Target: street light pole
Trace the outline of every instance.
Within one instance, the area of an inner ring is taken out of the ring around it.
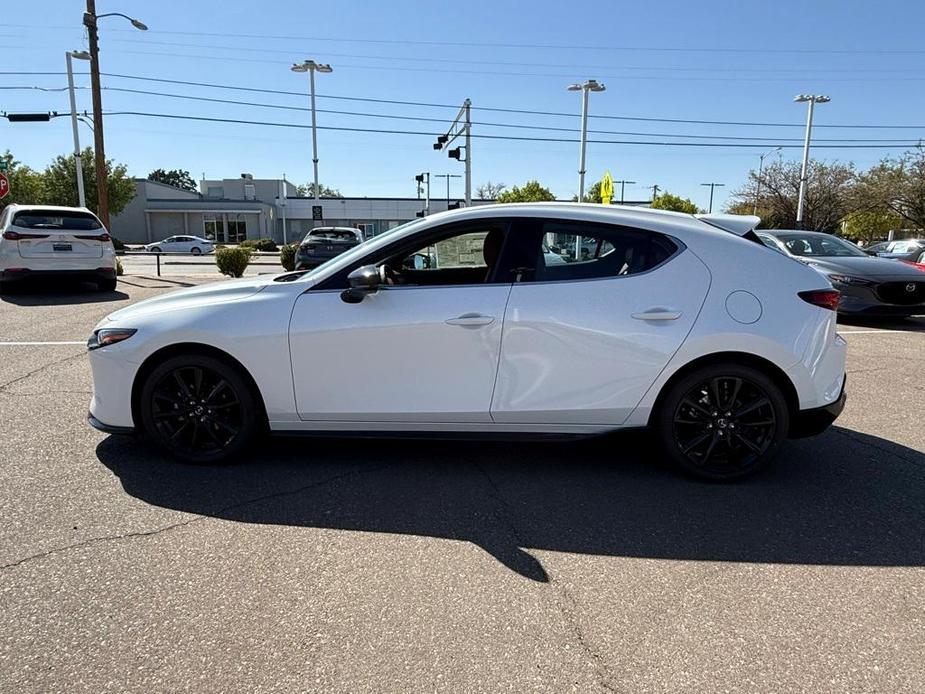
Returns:
[[[83,23],[87,30],[89,48],[94,130],[95,175],[97,183],[98,205],[97,215],[108,230],[110,224],[106,164],[104,147],[99,58],[98,33],[98,19],[109,16],[119,16],[128,20],[139,30],[146,31],[148,27],[138,20],[121,13],[108,13],[101,15],[96,15],[95,0],[86,0],[86,11],[83,16]]]
[[[802,164],[798,197],[798,203],[796,219],[797,227],[802,228],[803,224],[803,210],[808,169],[809,153],[814,107],[815,103],[826,103],[830,101],[830,97],[823,95],[799,94],[794,99],[795,102],[808,102],[807,120],[804,143]]]
[[[450,197],[450,178],[462,178],[462,175],[444,174],[437,174],[433,176],[436,178],[446,178],[446,196],[447,208],[449,211]]]
[[[79,140],[78,126],[72,64],[72,58],[83,60],[90,60],[90,55],[85,51],[66,51],[66,60],[72,130],[73,137],[78,203],[79,207],[86,207],[85,193],[82,166],[82,161]]]
[[[580,143],[579,168],[579,182],[578,201],[583,203],[585,182],[586,164],[587,125],[588,111],[589,91],[600,92],[605,91],[606,87],[595,80],[589,79],[583,83],[569,85],[567,89],[570,91],[582,91],[582,97],[581,126]]]
[[[702,183],[701,186],[710,186],[710,193],[709,206],[708,213],[712,213],[713,201],[714,195],[714,191],[715,187],[724,187],[725,184],[721,183],[711,182],[709,183]]]
[[[328,64],[321,64],[317,63],[313,60],[306,60],[301,64],[295,64],[290,68],[294,72],[309,73],[310,94],[312,141],[312,155],[314,182],[314,193],[313,198],[317,202],[320,196],[319,187],[317,144],[316,109],[315,102],[315,72],[328,73],[333,72],[333,68]]]
[[[771,154],[779,151],[783,148],[779,146],[759,156],[759,167],[757,181],[755,199],[753,207],[753,215],[757,215],[757,210],[760,198],[760,194],[762,178],[763,164],[764,159]]]

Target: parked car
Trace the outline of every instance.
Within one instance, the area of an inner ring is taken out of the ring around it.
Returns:
[[[883,258],[870,256],[852,243],[826,233],[789,230],[766,230],[759,233],[759,237],[773,248],[814,268],[826,276],[841,293],[838,313],[867,316],[891,316],[902,317],[925,314],[925,278],[917,267]]]
[[[869,254],[879,257],[911,261],[915,263],[925,263],[925,239],[905,239],[901,240],[887,241],[870,246],[864,250]]]
[[[111,237],[99,219],[87,208],[52,206],[35,206],[12,204],[6,207],[0,217],[0,291],[6,290],[14,283],[31,278],[46,277],[63,277],[95,282],[101,291],[114,291],[117,282],[116,257]]]
[[[359,229],[348,227],[317,227],[308,232],[298,248],[295,257],[295,269],[300,270],[312,269],[356,246],[363,242],[363,234]]]
[[[197,236],[179,235],[169,237],[161,241],[150,243],[143,246],[145,250],[152,253],[189,253],[195,255],[206,254],[214,251],[214,245],[212,241]]]
[[[846,342],[835,333],[838,293],[821,274],[765,248],[751,231],[759,218],[724,215],[694,216],[647,209],[560,203],[486,205],[436,214],[396,228],[346,252],[317,270],[210,284],[148,299],[113,313],[97,325],[88,343],[95,388],[88,415],[91,426],[112,433],[144,432],[165,451],[185,461],[214,464],[239,454],[259,433],[378,432],[395,434],[571,436],[650,426],[669,457],[692,474],[711,479],[737,479],[760,469],[787,438],[821,432],[839,415],[844,403]],[[552,232],[594,241],[595,254],[577,262],[548,262],[543,237]],[[420,255],[434,259],[426,265],[405,260]]]

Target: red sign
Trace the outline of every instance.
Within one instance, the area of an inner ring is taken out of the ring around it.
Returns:
[[[0,172],[0,200],[6,196],[10,193],[11,188],[8,177],[4,173]]]

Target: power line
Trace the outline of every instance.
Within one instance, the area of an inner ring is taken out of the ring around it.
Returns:
[[[303,92],[191,81],[102,72],[102,76],[131,80],[249,92],[304,97]],[[589,118],[649,122],[762,127],[780,127],[803,128],[803,124],[747,121],[727,121],[696,119],[620,116],[601,114],[589,114]],[[350,96],[316,94],[316,98],[434,108],[443,108],[458,109],[458,105],[437,103]],[[473,110],[480,111],[575,118],[576,114],[571,113],[497,107],[473,106]],[[814,128],[865,129],[906,129],[925,130],[925,126],[921,125],[815,124]],[[0,75],[31,76],[59,76],[66,73],[50,71],[0,71]],[[75,73],[85,75],[89,73]]]
[[[124,115],[157,118],[277,127],[305,129],[312,128],[307,124],[286,123],[175,114],[132,111],[113,111],[103,114],[107,116]],[[589,143],[599,144],[720,148],[765,148],[767,144],[737,143],[689,142],[636,141],[601,140],[588,139]],[[321,130],[419,136],[436,137],[439,133],[432,131],[415,131],[337,126],[316,126]],[[577,139],[564,138],[482,134],[472,133],[471,137],[490,140],[515,141],[577,143]],[[904,145],[882,145],[860,144],[838,145],[814,145],[818,149],[907,149],[917,144],[912,142]],[[782,148],[802,148],[798,143],[790,145],[781,145]]]

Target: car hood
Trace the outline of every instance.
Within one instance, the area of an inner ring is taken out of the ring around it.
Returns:
[[[273,274],[255,278],[243,278],[235,280],[219,281],[203,285],[183,289],[144,300],[110,314],[104,321],[111,322],[126,322],[140,316],[197,306],[227,302],[246,298],[264,289],[273,282]]]
[[[866,278],[895,277],[925,280],[922,270],[908,264],[895,260],[873,257],[827,257],[823,258],[801,259],[822,272],[844,274]]]

